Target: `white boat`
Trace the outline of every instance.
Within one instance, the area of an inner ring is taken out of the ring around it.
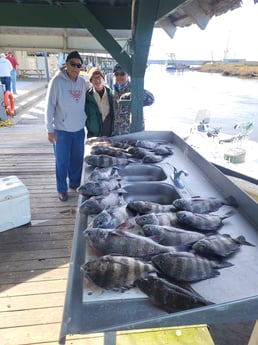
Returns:
[[[238,177],[258,185],[258,143],[249,139],[249,134],[253,131],[254,123],[251,121],[237,123],[233,126],[237,134],[232,135],[222,132],[221,128],[213,128],[210,124],[210,117],[209,112],[205,110],[202,110],[198,112],[195,122],[190,130],[190,134],[185,138],[185,141],[206,159],[219,168],[220,170],[228,175]]]

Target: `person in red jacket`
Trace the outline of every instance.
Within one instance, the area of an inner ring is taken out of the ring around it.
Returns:
[[[19,65],[15,57],[14,56],[12,51],[9,51],[8,50],[6,60],[7,58],[10,62],[13,68],[11,72],[11,86],[13,94],[17,94],[16,89],[17,70],[17,68],[18,64]]]

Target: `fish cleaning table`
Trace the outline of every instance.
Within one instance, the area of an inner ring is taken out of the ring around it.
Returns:
[[[104,292],[99,299],[95,296],[85,298],[85,283],[80,267],[85,261],[87,246],[83,232],[87,227],[87,217],[78,212],[76,218],[69,273],[62,325],[60,335],[60,344],[64,344],[68,334],[84,334],[98,332],[104,332],[108,335],[120,330],[131,330],[135,329],[190,325],[250,321],[258,319],[258,249],[258,204],[173,132],[146,131],[122,136],[114,138],[119,140],[134,139],[168,142],[173,149],[173,154],[155,165],[162,167],[166,174],[166,179],[162,182],[173,186],[181,197],[197,196],[225,198],[232,195],[237,201],[238,205],[233,216],[225,220],[220,233],[228,233],[234,238],[240,235],[244,235],[247,241],[257,246],[242,246],[238,252],[228,259],[234,266],[221,269],[220,275],[214,278],[197,282],[191,285],[200,295],[215,303],[204,307],[186,310],[169,314],[151,304],[146,296],[138,292],[118,293],[112,299],[113,294]],[[173,166],[180,170],[188,171],[189,175],[182,177],[185,187],[181,189],[176,188],[172,179]],[[224,214],[229,210],[229,206],[223,206],[216,214]],[[87,176],[88,167],[85,163],[84,167],[83,184]],[[82,203],[82,196],[79,195],[78,206]]]

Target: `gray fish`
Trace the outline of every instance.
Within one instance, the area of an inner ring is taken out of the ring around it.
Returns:
[[[153,213],[172,212],[173,212],[176,210],[174,206],[172,204],[170,205],[165,205],[149,201],[129,201],[127,205],[127,207],[131,210],[135,211],[140,214]]]
[[[119,193],[115,191],[103,196],[104,195],[97,196],[93,196],[81,203],[80,207],[79,208],[79,212],[86,215],[90,215],[97,214],[104,210],[105,209],[119,205],[123,203],[124,202],[122,197]]]
[[[94,219],[91,225],[95,228],[103,228],[107,229],[108,228],[112,228],[114,229],[123,224],[129,221],[129,220],[133,215],[131,211],[127,209],[126,204],[125,204],[118,207],[113,207],[107,210],[104,210],[97,215]]]
[[[139,279],[146,277],[148,273],[155,272],[156,270],[152,264],[145,263],[141,260],[130,257],[124,256],[118,256],[106,255],[90,261],[81,266],[81,269],[87,279],[88,279],[97,285],[105,289],[118,290],[122,291],[130,288],[134,286],[134,280]]]
[[[160,146],[155,147],[153,151],[154,151],[156,155],[160,155],[165,156],[174,154],[173,153],[173,152],[172,148],[167,146],[162,145],[158,145]]]
[[[142,159],[143,158],[148,154],[150,153],[149,150],[139,147],[135,147],[131,146],[127,149],[130,154],[131,154],[132,158]]]
[[[147,149],[153,149],[160,143],[146,140],[136,140],[134,145],[137,147],[141,147]]]
[[[145,236],[152,238],[155,241],[163,245],[174,246],[189,245],[205,237],[205,235],[194,231],[184,230],[176,227],[147,224],[142,227],[144,232]]]
[[[84,231],[84,234],[91,248],[95,249],[95,250],[103,255],[114,254],[138,258],[148,259],[157,254],[167,252],[175,252],[177,248],[173,247],[163,246],[157,243],[146,237],[130,233],[126,231],[120,231],[112,229],[94,228],[89,228]]]
[[[161,162],[164,158],[164,156],[152,154],[148,154],[146,155],[142,158],[142,162],[145,163],[157,163]]]
[[[128,158],[132,156],[128,153],[119,148],[112,147],[108,146],[104,146],[98,145],[99,146],[94,146],[91,151],[91,154],[94,155],[108,155],[113,157],[117,157]]]
[[[78,192],[83,195],[86,196],[100,195],[104,195],[108,193],[113,190],[118,189],[121,187],[120,182],[115,178],[110,178],[109,180],[91,181],[87,182],[79,187]]]
[[[215,235],[211,235],[199,240],[191,246],[192,248],[197,254],[207,256],[220,256],[225,257],[239,250],[240,246],[243,245],[256,246],[248,242],[247,242],[244,236],[238,236],[237,238],[233,238],[228,234],[223,234],[221,235],[217,234]]]
[[[235,214],[235,212],[234,211],[230,211],[225,214],[221,216],[219,215],[205,214],[193,213],[189,211],[177,211],[176,215],[180,224],[186,225],[201,231],[211,231],[218,230],[223,224],[223,220]]]
[[[113,156],[106,155],[102,154],[104,155],[90,155],[85,157],[85,162],[90,165],[100,167],[105,167],[103,168],[114,166],[124,166],[128,164],[129,164],[130,160],[127,158],[111,157]]]
[[[135,217],[135,220],[138,225],[142,226],[146,224],[166,225],[177,225],[178,223],[178,219],[175,213],[171,212],[157,213],[156,214],[152,212],[152,213],[147,214],[138,216]]]
[[[153,303],[168,312],[173,312],[196,308],[209,305],[213,303],[205,299],[192,289],[183,287],[156,276],[149,275],[145,278],[135,280],[135,285],[144,293],[148,296]]]
[[[176,253],[163,253],[153,256],[151,260],[155,267],[156,267],[163,273],[170,278],[174,279],[178,281],[187,282],[193,282],[215,277],[220,274],[217,268],[220,268],[232,266],[232,264],[227,262],[223,262],[221,263],[204,258],[189,252],[178,252]]]
[[[93,171],[89,174],[88,179],[88,180],[92,181],[107,180],[114,177],[118,180],[121,180],[121,178],[118,173],[117,169],[116,169],[113,167],[109,167],[105,168],[95,167]]]
[[[236,200],[231,196],[229,197],[224,199],[212,198],[202,198],[198,197],[188,198],[182,198],[174,200],[173,203],[177,210],[189,211],[195,213],[207,213],[217,211],[220,207],[224,205],[237,206]]]

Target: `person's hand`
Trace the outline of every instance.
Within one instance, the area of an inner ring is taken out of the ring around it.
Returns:
[[[48,139],[50,143],[54,144],[56,142],[56,138],[55,133],[48,133]]]

